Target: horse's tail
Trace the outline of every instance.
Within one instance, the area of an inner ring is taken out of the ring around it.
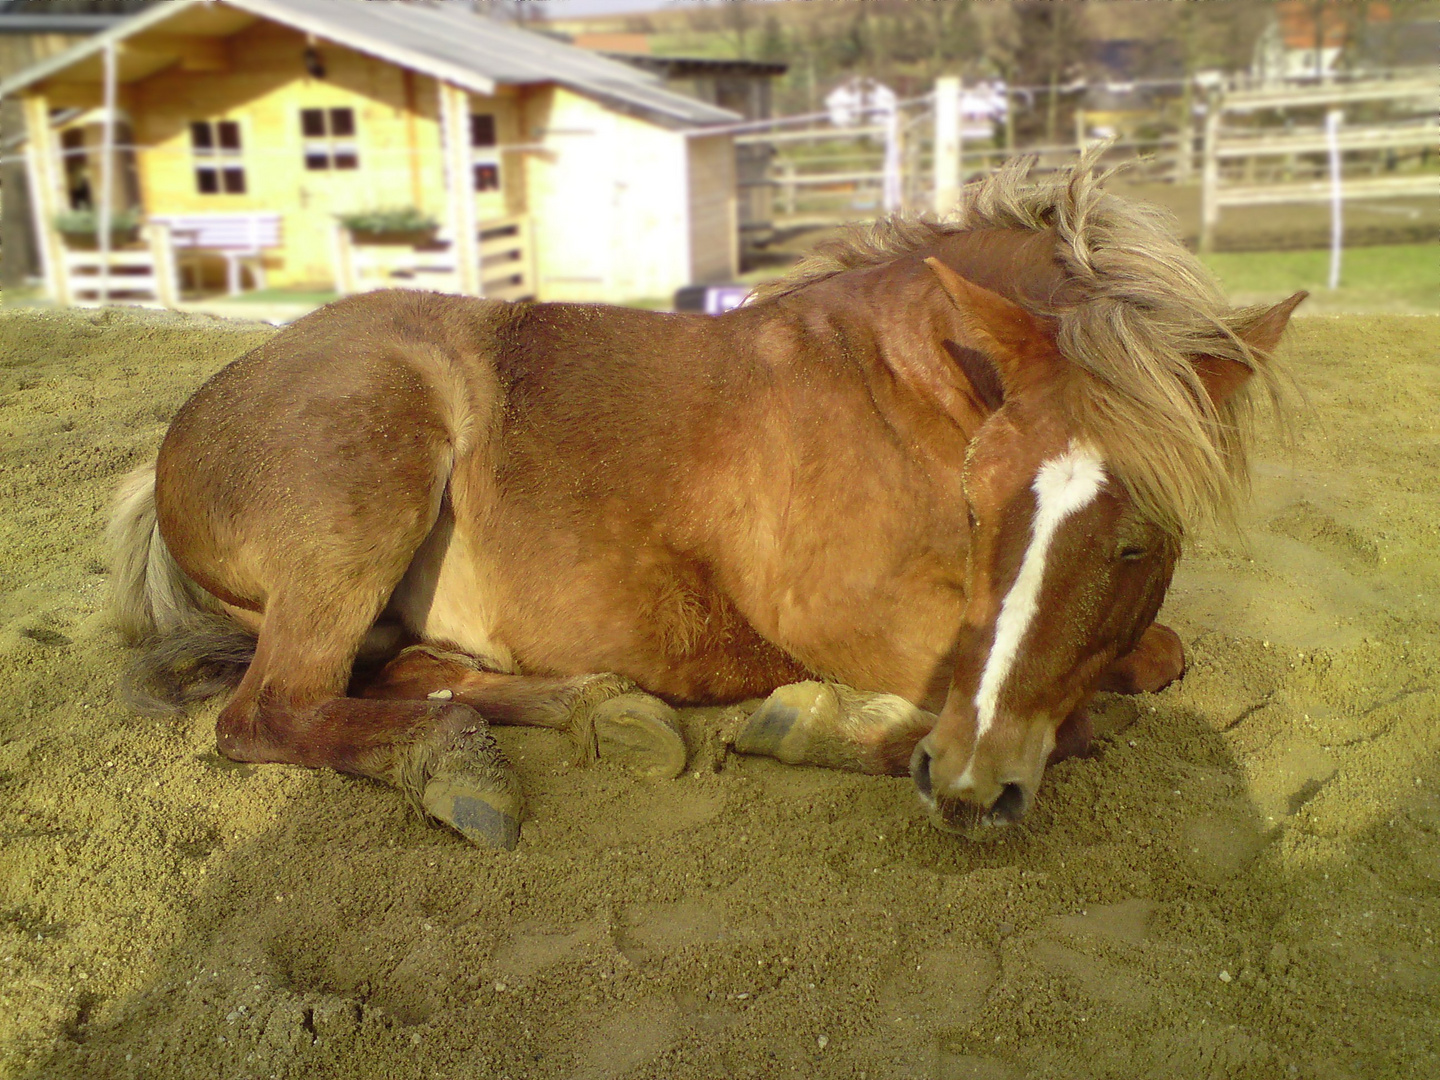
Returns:
[[[254,656],[255,638],[226,615],[219,602],[186,576],[164,543],[158,527],[155,502],[155,468],[153,462],[128,474],[115,493],[107,536],[111,576],[111,607],[113,620],[124,640],[140,650],[121,684],[121,697],[136,711],[152,715],[174,714],[192,703],[207,699],[236,686]]]

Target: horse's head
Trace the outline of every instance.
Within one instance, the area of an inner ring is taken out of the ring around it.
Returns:
[[[917,745],[910,767],[916,784],[942,827],[964,831],[975,825],[1010,823],[1023,815],[1035,795],[1061,723],[1089,697],[1109,665],[1132,649],[1160,609],[1179,553],[1179,536],[1144,515],[1094,443],[1071,421],[1066,399],[1079,375],[1058,351],[1053,325],[933,260],[928,260],[959,314],[951,349],[989,413],[970,443],[963,480],[970,527],[966,605],[950,692],[933,731]],[[1202,356],[1193,361],[1200,384],[1217,404],[1238,390],[1252,371],[1237,361]],[[1249,347],[1268,352],[1277,342],[1298,297],[1275,308],[1244,334]]]

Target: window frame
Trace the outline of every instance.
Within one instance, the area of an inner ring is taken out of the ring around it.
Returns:
[[[504,178],[501,164],[497,114],[493,113],[471,113],[469,118],[470,171],[472,192],[477,195],[494,193],[501,194],[504,189]]]
[[[190,152],[196,193],[200,195],[232,195],[244,196],[249,194],[244,155],[244,139],[241,121],[234,119],[209,118],[189,121]]]
[[[358,120],[354,106],[314,106],[301,108],[299,112],[302,146],[302,160],[306,172],[351,172],[360,170],[360,158],[358,144]]]

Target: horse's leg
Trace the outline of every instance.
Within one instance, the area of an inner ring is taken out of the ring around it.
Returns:
[[[1098,689],[1125,694],[1148,693],[1158,692],[1183,674],[1185,663],[1184,647],[1179,637],[1172,629],[1154,622],[1144,631],[1135,649],[1114,661],[1101,678]]]
[[[473,657],[422,644],[405,650],[377,674],[356,678],[351,691],[369,699],[433,700],[437,694],[477,710],[489,723],[536,726],[568,731],[575,739],[583,756],[622,765],[646,777],[668,779],[679,775],[686,765],[687,751],[672,708],[656,697],[639,692],[634,682],[614,674],[596,674],[570,678],[529,677],[485,671]]]
[[[517,843],[522,812],[519,786],[478,712],[466,705],[443,701],[375,701],[343,697],[351,663],[383,599],[351,595],[329,603],[312,596],[298,602],[293,594],[279,596],[266,607],[253,663],[217,721],[217,742],[222,753],[235,760],[288,763],[329,768],[380,780],[398,787],[418,808],[454,827],[474,843],[510,848]]]
[[[1157,693],[1184,672],[1184,649],[1178,635],[1166,626],[1156,623],[1146,629],[1135,649],[1114,661],[1102,676],[1097,690],[1124,694]],[[1089,756],[1094,735],[1093,727],[1086,706],[1082,704],[1063,721],[1056,733],[1056,744],[1046,763],[1051,765],[1068,758]]]
[[[804,682],[779,687],[745,722],[732,744],[737,752],[771,756],[790,764],[809,764],[879,775],[907,776],[914,747],[932,728],[937,718],[896,695],[857,691],[834,683]]]
[[[1054,746],[1047,760],[1047,767],[1069,758],[1090,756],[1094,734],[1093,726],[1086,705],[1082,704],[1067,716],[1057,729]]]

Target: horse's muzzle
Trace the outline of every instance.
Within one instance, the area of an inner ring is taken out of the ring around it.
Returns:
[[[931,756],[922,739],[911,756],[910,772],[922,800],[931,811],[931,822],[942,830],[977,839],[976,830],[1013,824],[1022,818],[1030,803],[1030,795],[1020,783],[1004,783],[999,794],[988,806],[957,797],[936,793],[931,772]]]

